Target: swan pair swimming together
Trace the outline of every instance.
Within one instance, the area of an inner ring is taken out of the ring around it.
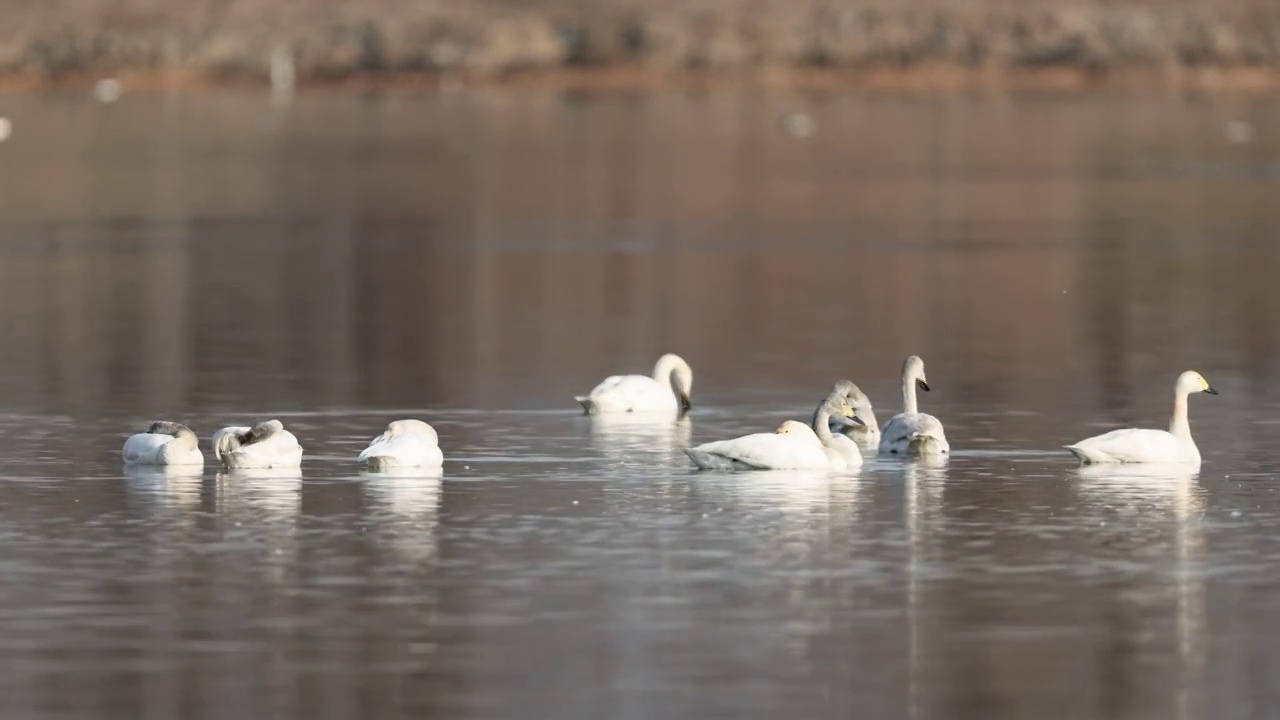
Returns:
[[[775,433],[758,433],[730,440],[707,443],[685,451],[696,465],[704,469],[745,469],[852,468],[862,463],[859,447],[876,447],[881,454],[916,456],[940,456],[951,452],[943,426],[935,416],[919,412],[917,390],[930,391],[922,359],[913,355],[904,361],[901,378],[903,412],[891,418],[882,430],[878,426],[869,399],[854,383],[842,379],[816,411],[810,426],[794,421],[784,422]],[[1218,394],[1200,373],[1190,369],[1179,376],[1174,389],[1174,411],[1168,431],[1130,428],[1112,431],[1064,447],[1084,464],[1127,463],[1200,462],[1200,454],[1191,436],[1187,412],[1187,397],[1194,393]],[[653,376],[631,375],[610,376],[587,395],[575,398],[588,414],[652,412],[656,413],[687,412],[691,406],[692,371],[687,363],[676,355],[666,354],[655,365]],[[852,448],[859,451],[855,461],[846,447],[835,438],[842,436],[854,441]]]
[[[211,440],[217,462],[224,469],[300,468],[303,450],[296,438],[279,420],[272,419],[251,427],[233,426],[216,431]],[[395,420],[358,455],[357,461],[372,470],[386,470],[402,468],[438,468],[444,463],[436,431],[420,419]],[[151,424],[145,432],[129,436],[123,447],[124,462],[129,465],[190,466],[205,463],[196,435],[187,425],[159,420]]]

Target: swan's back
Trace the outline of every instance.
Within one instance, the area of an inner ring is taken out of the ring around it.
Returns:
[[[677,410],[677,402],[673,393],[668,385],[663,385],[646,375],[611,375],[594,388],[588,396],[574,397],[587,414],[597,414]]]
[[[757,433],[729,440],[710,442],[685,451],[695,465],[703,469],[831,469],[832,462],[825,448],[810,428],[802,423],[789,421],[782,426],[788,431],[771,433]]]
[[[160,449],[175,439],[172,435],[149,433],[140,433],[129,436],[123,446],[123,458],[125,463],[134,464],[158,464],[160,458],[159,453]]]
[[[443,464],[443,454],[438,445],[438,434],[429,424],[418,420],[402,420],[390,423],[386,432],[374,439],[367,448],[358,455],[357,460],[374,470],[414,467],[437,467]]]
[[[1177,462],[1199,460],[1199,454],[1194,443],[1184,442],[1165,430],[1128,428],[1111,431],[1065,447],[1084,463],[1126,463]]]
[[[936,417],[925,413],[905,413],[893,416],[882,430],[879,448],[880,453],[917,455],[928,454],[939,454],[949,452],[949,447],[942,424]]]

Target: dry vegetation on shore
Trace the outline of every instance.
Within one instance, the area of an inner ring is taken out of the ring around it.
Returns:
[[[630,73],[630,78],[695,73],[894,75],[926,74],[934,78],[1062,72],[1088,77],[1216,72],[1256,77],[1280,77],[1280,4],[1273,0],[1036,2],[916,0],[857,2],[826,0],[655,0],[648,2],[619,0],[187,0],[11,0],[0,20],[0,77],[40,82],[109,72],[215,80],[265,79],[272,53],[292,57],[300,81],[449,74],[460,79],[498,79],[520,73]]]

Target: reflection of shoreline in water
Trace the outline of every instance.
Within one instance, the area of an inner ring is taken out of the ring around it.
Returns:
[[[591,433],[591,446],[607,457],[617,460],[626,460],[634,453],[675,453],[690,446],[693,419],[688,415],[678,418],[660,414],[590,415]]]
[[[1118,465],[1104,464],[1084,465],[1074,469],[1082,495],[1094,503],[1112,508],[1125,508],[1127,517],[1138,523],[1130,535],[1144,537],[1158,530],[1161,522],[1173,521],[1173,566],[1171,570],[1175,596],[1175,624],[1177,636],[1178,682],[1174,699],[1176,718],[1202,717],[1204,713],[1207,655],[1205,568],[1206,545],[1202,520],[1205,509],[1205,501],[1198,482],[1199,465],[1152,463]]]
[[[414,564],[431,559],[436,553],[436,529],[443,485],[443,474],[440,470],[404,469],[362,473],[362,493],[368,498],[371,510],[372,529],[404,560]]]

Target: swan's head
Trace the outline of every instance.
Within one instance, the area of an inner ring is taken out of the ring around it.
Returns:
[[[438,443],[438,436],[433,427],[422,421],[415,419],[404,419],[389,423],[385,435],[388,436],[400,434],[409,434],[421,436],[429,440],[434,443]]]
[[[855,411],[845,396],[833,393],[823,405],[820,412],[825,412],[842,426],[851,427],[860,427],[865,426],[865,422],[856,416]]]
[[[777,434],[784,435],[813,436],[814,434],[811,428],[803,423],[793,420],[789,420],[782,423],[777,430]]]
[[[914,381],[917,387],[926,392],[930,391],[930,387],[927,381],[924,364],[923,360],[918,356],[912,355],[905,360],[903,368],[903,378],[907,381]]]
[[[245,437],[241,438],[241,442],[247,443],[251,442],[260,441],[284,430],[283,425],[278,419],[267,420],[254,426]]]
[[[166,421],[154,421],[148,428],[146,432],[149,434],[163,434],[177,437],[179,434],[192,432],[187,426],[177,423]]]
[[[1182,373],[1179,377],[1176,386],[1177,392],[1182,395],[1188,395],[1194,393],[1198,393],[1219,394],[1198,371],[1189,370]]]
[[[856,413],[862,409],[870,409],[871,404],[867,395],[854,383],[846,379],[842,379],[837,382],[834,387],[833,394],[837,394],[847,399]]]
[[[692,369],[679,355],[668,353],[659,358],[654,368],[654,379],[660,382],[669,382],[671,388],[677,399],[681,413],[691,410]]]

